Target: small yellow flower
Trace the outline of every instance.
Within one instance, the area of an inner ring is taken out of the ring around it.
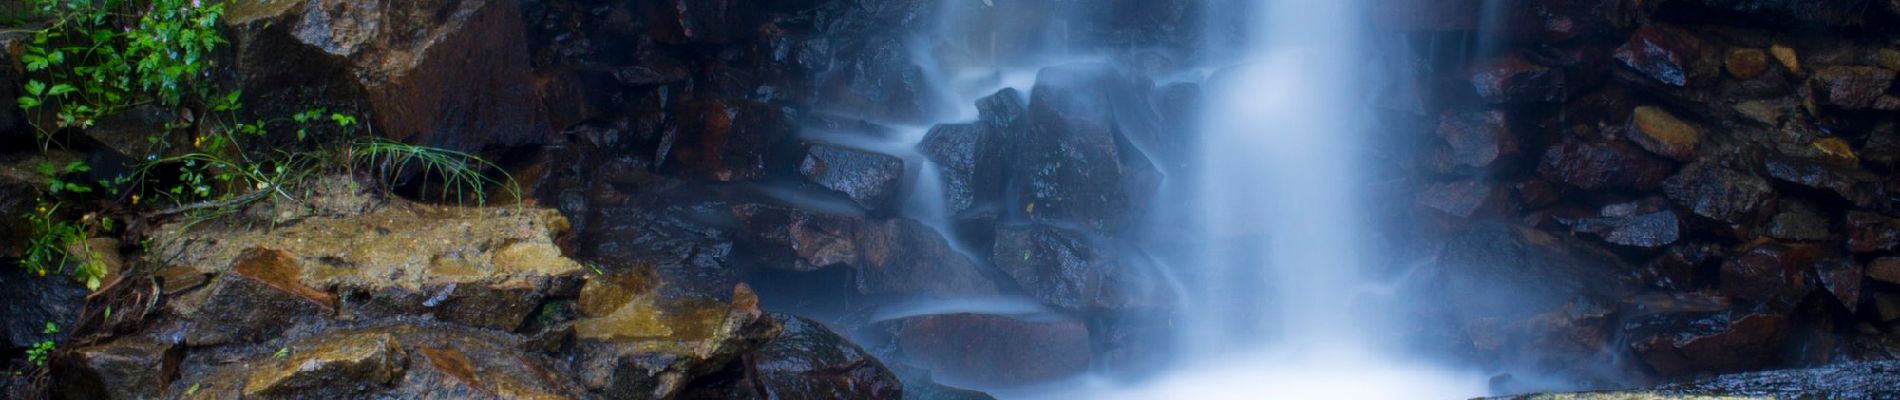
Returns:
[[[45,269],[41,269],[37,271],[38,276],[43,278],[46,274],[46,273]]]
[[[139,202],[141,197],[137,194],[133,194],[130,198],[131,202],[132,205],[136,206]]]
[[[205,137],[202,135],[198,136],[194,139],[193,147],[202,147],[202,143],[204,142]]]

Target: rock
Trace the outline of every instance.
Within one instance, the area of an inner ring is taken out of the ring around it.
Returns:
[[[707,200],[699,194],[663,192],[635,199],[628,204],[595,211],[588,229],[579,235],[592,240],[578,242],[577,254],[604,267],[620,270],[650,268],[670,282],[659,289],[668,297],[701,295],[722,298],[731,296],[730,292],[740,280],[731,262],[735,255],[734,234],[713,222],[733,218],[730,205]]]
[[[1476,179],[1468,179],[1446,183],[1433,183],[1417,196],[1416,201],[1419,205],[1440,211],[1457,218],[1470,218],[1476,215],[1500,215],[1510,210],[1508,201],[1503,191],[1484,180]]]
[[[1769,57],[1767,53],[1759,49],[1747,48],[1733,48],[1728,51],[1725,62],[1726,68],[1730,74],[1736,78],[1744,80],[1754,79],[1764,74],[1769,66]]]
[[[806,272],[832,267],[856,265],[859,260],[859,250],[856,241],[863,222],[852,218],[809,211],[793,207],[771,204],[750,203],[732,206],[732,211],[742,227],[738,232],[739,253],[760,255],[762,263],[768,267]]]
[[[1794,1],[1772,0],[1700,0],[1701,5],[1721,11],[1730,11],[1770,21],[1799,26],[1815,25],[1839,28],[1853,27],[1863,25],[1873,13],[1867,10],[1875,4],[1865,0],[1829,1],[1798,0]]]
[[[978,391],[956,388],[939,384],[930,376],[929,371],[925,371],[914,368],[899,368],[900,379],[904,382],[904,399],[909,400],[996,400],[992,396]]]
[[[372,393],[393,382],[403,374],[406,362],[402,345],[390,334],[363,334],[359,335],[337,335],[300,347],[295,354],[268,364],[252,373],[243,386],[243,397],[250,398],[354,397]]]
[[[1639,211],[1634,204],[1619,207],[1614,205],[1606,207],[1599,217],[1582,219],[1572,225],[1572,230],[1578,232],[1590,232],[1600,237],[1606,242],[1618,245],[1645,248],[1660,248],[1674,243],[1681,238],[1681,222],[1674,212],[1666,208],[1650,211]]]
[[[1883,206],[1884,188],[1876,184],[1877,177],[1854,166],[1841,166],[1844,163],[1812,158],[1777,158],[1767,159],[1764,164],[1769,176],[1778,180],[1831,192],[1854,204],[1865,207],[1875,208]]]
[[[563,399],[582,398],[580,390],[569,379],[549,367],[555,364],[535,356],[476,335],[447,334],[443,332],[419,332],[408,336],[408,340],[431,339],[419,342],[408,354],[408,369],[390,392],[395,397],[424,397],[490,399]]]
[[[1868,253],[1894,250],[1896,246],[1900,246],[1900,221],[1883,215],[1862,211],[1849,211],[1846,216],[1847,236],[1847,245],[1853,251],[1859,253]]]
[[[333,0],[287,0],[230,6],[223,22],[236,32],[231,36],[241,86],[248,88],[245,101],[262,114],[284,117],[320,102],[359,110],[381,135],[408,142],[461,150],[495,149],[545,143],[551,134],[536,94],[520,7],[511,1],[401,2],[378,6],[359,6],[353,2]]]
[[[1758,210],[1775,197],[1772,188],[1766,180],[1756,176],[1726,168],[1712,163],[1698,162],[1687,166],[1666,181],[1664,191],[1667,197],[1698,215],[1729,224],[1742,224],[1753,218]]]
[[[1022,195],[1002,207],[1014,215],[1018,211],[1038,221],[1074,223],[1092,229],[1115,231],[1124,230],[1159,185],[1159,173],[1151,162],[1128,141],[1138,137],[1158,134],[1148,129],[1153,121],[1133,119],[1132,115],[1145,115],[1143,109],[1127,104],[1134,95],[1147,100],[1145,81],[1132,81],[1110,66],[1088,64],[1046,68],[1039,72],[1028,110],[1027,135],[1008,144],[1016,164],[1010,167],[1010,192]],[[1132,116],[1123,121],[1124,112]]]
[[[799,165],[798,171],[808,182],[845,195],[860,206],[873,211],[890,211],[895,206],[904,172],[904,161],[893,156],[835,145],[822,143],[810,143],[805,146],[803,159]]]
[[[1869,264],[1866,270],[1866,276],[1876,281],[1892,284],[1900,284],[1900,258],[1892,257],[1885,257],[1876,259]]]
[[[37,173],[36,160],[24,158],[17,160],[8,160],[4,163],[0,163],[0,220],[9,221],[25,221],[30,212],[34,214],[38,199],[36,190],[43,178]],[[22,223],[0,224],[0,257],[19,258],[23,256],[27,244],[34,233],[30,225]]]
[[[1857,399],[1887,399],[1900,396],[1899,383],[1900,361],[1849,361],[1823,367],[1740,373],[1697,379],[1692,381],[1636,390],[1563,394],[1540,394],[1497,397],[1489,400],[1526,400],[1556,398],[1579,400],[1743,398]]]
[[[843,114],[857,115],[888,123],[927,123],[938,108],[934,87],[900,34],[863,36],[869,38],[862,48],[838,56],[840,64],[820,77],[817,84],[818,96],[815,107]],[[895,10],[902,6],[890,6]]]
[[[1448,112],[1442,115],[1436,132],[1450,147],[1449,159],[1458,166],[1483,169],[1488,168],[1501,158],[1516,156],[1520,150],[1518,140],[1512,129],[1507,115],[1501,110],[1475,112]]]
[[[1084,232],[1047,225],[1003,225],[997,227],[996,240],[991,257],[995,265],[1031,295],[1049,306],[1069,310],[1116,310],[1134,307],[1159,305],[1162,290],[1156,283],[1160,277],[1140,269],[1141,265],[1132,264],[1116,250],[1123,247],[1103,242],[1108,239]]]
[[[1815,272],[1824,288],[1846,309],[1851,313],[1856,312],[1860,301],[1863,277],[1863,269],[1850,258],[1837,258],[1821,261],[1814,264]]]
[[[177,372],[183,354],[177,346],[149,338],[133,336],[121,338],[108,343],[77,348],[61,358],[55,371],[59,374],[56,380],[60,396],[76,399],[141,399],[160,398]]]
[[[867,352],[815,321],[800,317],[775,315],[782,322],[784,330],[778,337],[751,354],[746,362],[750,387],[741,390],[763,399],[887,399],[908,398],[904,383],[891,371]]]
[[[1513,53],[1509,53],[1475,66],[1470,79],[1481,100],[1490,104],[1541,102],[1547,103],[1564,101],[1567,95],[1565,83],[1566,77],[1563,70],[1533,63]]]
[[[725,182],[757,180],[766,177],[781,156],[782,149],[792,132],[791,125],[776,108],[763,104],[746,101],[723,101],[704,100],[683,104],[674,117],[679,121],[678,133],[668,135],[667,139],[672,145],[661,150],[670,156],[669,162],[701,179]]]
[[[857,265],[856,284],[858,293],[868,295],[919,295],[937,297],[960,297],[992,295],[998,292],[997,285],[982,273],[978,264],[954,249],[944,237],[934,229],[913,219],[892,219],[868,223],[861,232],[856,242],[861,252],[861,258]]]
[[[960,215],[970,211],[977,206],[997,201],[1002,196],[1004,167],[1007,163],[1001,138],[995,126],[1012,124],[1003,120],[1010,117],[998,116],[997,123],[944,124],[932,128],[919,145],[919,149],[935,164],[941,180],[946,204],[951,215]]]
[[[1900,49],[1888,48],[1878,50],[1876,58],[1876,64],[1882,68],[1890,70],[1900,70]]]
[[[1675,169],[1668,161],[1627,145],[1613,142],[1589,142],[1574,140],[1568,140],[1548,148],[1537,170],[1539,174],[1550,181],[1564,183],[1586,190],[1625,188],[1640,190],[1652,190],[1664,182]]]
[[[1696,151],[1701,141],[1701,132],[1697,127],[1678,118],[1662,108],[1653,106],[1643,106],[1635,109],[1632,113],[1631,133],[1630,140],[1656,154],[1685,162],[1693,161],[1696,155]]]
[[[946,383],[987,387],[1014,386],[1053,382],[1086,372],[1090,363],[1089,330],[1082,322],[1071,320],[1030,320],[994,315],[968,314],[949,314],[913,317],[885,322],[881,324],[892,337],[896,358],[932,372],[935,378]]]
[[[1623,325],[1623,332],[1630,337],[1629,347],[1639,360],[1663,376],[1673,377],[1712,372],[1729,372],[1759,369],[1775,364],[1790,336],[1788,318],[1782,315],[1736,311],[1716,311],[1718,312],[1657,314],[1631,320]]]
[[[1876,67],[1843,67],[1838,66],[1822,68],[1815,72],[1810,83],[1817,103],[1835,106],[1850,110],[1872,108],[1887,92],[1892,86],[1896,76],[1895,71]]]
[[[1721,265],[1719,278],[1720,290],[1724,295],[1740,299],[1791,304],[1814,289],[1809,286],[1808,268],[1815,260],[1814,248],[1804,246],[1791,246],[1765,242],[1751,247]]]
[[[695,44],[725,44],[744,39],[746,35],[757,30],[757,13],[753,7],[731,0],[694,1],[686,0],[669,0],[656,7],[648,8],[656,14],[650,17],[655,27],[654,38],[670,44],[690,43]]]
[[[1804,74],[1799,57],[1798,52],[1792,48],[1778,43],[1773,45],[1769,48],[1769,52],[1779,64],[1789,71],[1796,74]]]
[[[1628,67],[1654,80],[1670,86],[1683,87],[1701,81],[1695,64],[1699,61],[1702,43],[1693,34],[1675,29],[1645,26],[1636,30],[1624,45],[1615,50],[1614,57]]]
[[[337,304],[336,296],[304,284],[301,279],[305,274],[304,266],[289,252],[258,247],[253,247],[236,256],[229,269],[214,281],[203,306],[194,312],[182,313],[197,324],[187,333],[186,342],[192,346],[214,345],[233,341],[248,342],[275,336],[287,329],[290,322],[300,319],[326,319],[334,315]]]
[[[1550,372],[1550,365],[1579,365],[1602,362],[1601,346],[1608,346],[1613,333],[1604,329],[1613,308],[1606,307],[1628,296],[1634,288],[1619,280],[1620,271],[1630,270],[1616,255],[1572,235],[1554,235],[1540,231],[1498,223],[1477,223],[1447,235],[1438,254],[1425,265],[1433,278],[1416,281],[1406,292],[1443,300],[1419,311],[1446,318],[1435,325],[1448,331],[1430,333],[1458,341],[1459,350],[1498,361],[1493,366],[1502,370],[1531,369]],[[1535,353],[1534,357],[1510,356]]]
[[[575,379],[590,392],[609,398],[669,398],[693,378],[714,371],[745,352],[779,335],[780,326],[758,309],[757,296],[743,284],[733,290],[734,295],[730,303],[701,298],[666,299],[655,288],[663,283],[645,279],[638,275],[609,276],[590,281],[579,302],[583,319],[574,322],[575,342],[573,355],[568,358]]]
[[[1892,323],[1900,320],[1900,295],[1881,292],[1875,294],[1876,315],[1880,321]]]
[[[0,348],[11,349],[25,349],[45,340],[63,342],[71,334],[70,329],[79,318],[88,289],[72,280],[30,275],[25,269],[9,265],[0,265],[0,286],[7,290],[0,290],[0,326],[0,334],[4,334],[5,343],[0,343]],[[59,332],[52,334],[45,333],[45,326],[50,322],[61,328]]]
[[[1792,201],[1784,198],[1778,202],[1780,213],[1773,217],[1768,228],[1768,235],[1777,239],[1799,241],[1820,241],[1827,240],[1830,236],[1828,218],[1813,206],[1804,202]]]

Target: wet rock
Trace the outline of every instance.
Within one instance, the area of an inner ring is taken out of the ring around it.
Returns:
[[[1670,245],[1680,239],[1682,230],[1681,223],[1675,212],[1666,208],[1649,211],[1639,210],[1636,204],[1606,206],[1599,217],[1582,219],[1572,225],[1573,231],[1593,233],[1609,243],[1618,245],[1645,248],[1657,248]]]
[[[1082,322],[1069,320],[1034,320],[992,315],[968,314],[950,314],[907,318],[881,323],[892,336],[898,359],[932,372],[934,377],[946,383],[989,387],[1022,385],[1051,382],[1086,372],[1090,362],[1089,331]]]
[[[1900,295],[1881,292],[1875,294],[1875,300],[1874,302],[1876,315],[1880,321],[1891,323],[1900,321]]]
[[[1039,221],[1066,222],[1106,231],[1117,231],[1124,228],[1158,186],[1158,173],[1152,163],[1128,141],[1155,134],[1146,128],[1152,120],[1117,120],[1125,115],[1142,115],[1153,111],[1133,107],[1126,96],[1140,95],[1138,99],[1146,99],[1147,85],[1131,81],[1113,68],[1104,65],[1084,64],[1049,68],[1040,71],[1028,108],[1028,135],[1008,144],[1014,151],[1015,164],[1010,168],[1011,193],[1021,193],[1023,197],[1005,205],[1004,209],[1018,210]]]
[[[1814,289],[1809,286],[1809,267],[1815,260],[1815,249],[1807,246],[1765,243],[1753,246],[1723,264],[1720,269],[1719,286],[1722,293],[1734,298],[1767,302],[1771,301],[1791,304]]]
[[[76,349],[60,359],[56,371],[60,374],[57,379],[58,391],[63,398],[82,399],[139,399],[160,398],[177,373],[182,354],[178,346],[143,337],[125,337],[103,344],[89,346]]]
[[[1778,239],[1800,241],[1821,241],[1830,238],[1829,219],[1813,206],[1806,203],[1784,199],[1778,202],[1780,211],[1770,222],[1768,228],[1768,235]]]
[[[1878,178],[1867,172],[1860,170],[1855,166],[1843,166],[1844,162],[1831,162],[1826,160],[1811,158],[1771,158],[1765,162],[1765,169],[1771,178],[1799,185],[1831,192],[1857,205],[1874,208],[1883,206],[1884,188],[1875,183]]]
[[[1565,183],[1586,190],[1625,188],[1640,190],[1651,190],[1663,183],[1675,169],[1667,160],[1658,158],[1640,149],[1616,142],[1591,142],[1568,140],[1547,149],[1537,172],[1549,181]]]
[[[1847,245],[1852,251],[1860,253],[1867,253],[1893,250],[1900,245],[1900,220],[1874,213],[1862,211],[1849,211],[1846,218],[1847,232]]]
[[[999,125],[1009,126],[1008,119],[1021,117],[995,116],[997,122],[939,125],[931,129],[920,145],[920,149],[936,166],[943,183],[944,195],[949,212],[953,215],[964,214],[980,204],[993,202],[1001,196],[1004,170],[1007,163],[1003,154],[1003,143],[995,127]]]
[[[569,361],[575,379],[589,391],[610,398],[669,398],[693,378],[717,370],[741,354],[777,336],[781,330],[776,321],[764,317],[756,295],[745,285],[738,286],[730,303],[702,298],[667,299],[655,287],[664,284],[636,275],[611,275],[589,282],[580,299],[580,311],[585,318],[574,322],[575,350]]]
[[[1860,301],[1863,276],[1862,268],[1851,258],[1835,258],[1814,263],[1815,272],[1824,288],[1846,309],[1850,312],[1856,312]]]
[[[669,162],[698,178],[725,182],[754,180],[766,177],[782,156],[783,148],[791,134],[791,125],[777,109],[764,104],[736,100],[730,101],[701,100],[682,105],[682,110],[675,115],[679,122],[678,132],[668,136],[671,145]]]
[[[1563,70],[1533,63],[1512,53],[1486,62],[1475,67],[1470,79],[1480,98],[1486,103],[1497,104],[1539,102],[1560,102],[1566,99],[1566,77]]]
[[[1743,371],[1763,368],[1775,364],[1790,337],[1788,317],[1776,314],[1735,311],[1657,314],[1636,319],[1624,324],[1623,331],[1632,338],[1629,347],[1639,360],[1663,376],[1684,376],[1698,373]]]
[[[1501,214],[1510,210],[1503,191],[1484,180],[1472,179],[1446,183],[1434,183],[1427,187],[1424,192],[1419,194],[1416,201],[1420,205],[1443,212],[1448,215],[1460,218],[1470,218],[1475,215]]]
[[[1428,307],[1426,312],[1438,313],[1448,319],[1441,334],[1459,341],[1460,349],[1493,360],[1503,369],[1527,368],[1549,371],[1549,365],[1558,365],[1601,362],[1600,347],[1608,345],[1613,334],[1604,328],[1615,303],[1633,290],[1616,276],[1629,269],[1612,253],[1570,235],[1554,235],[1541,231],[1495,223],[1480,223],[1450,234],[1429,266],[1435,278],[1414,283],[1417,295],[1446,300]]]
[[[1759,177],[1711,163],[1694,163],[1684,168],[1666,181],[1664,191],[1667,197],[1698,215],[1730,224],[1742,224],[1752,219],[1760,208],[1774,197],[1772,188],[1767,181]]]
[[[669,297],[691,295],[731,296],[730,290],[740,281],[732,263],[735,253],[734,234],[714,222],[733,217],[729,205],[710,201],[697,194],[666,194],[639,198],[627,205],[600,209],[590,219],[595,220],[581,236],[595,239],[578,243],[577,253],[588,260],[617,269],[651,268],[672,283],[659,289]]]
[[[42,180],[37,171],[37,160],[23,159],[10,159],[0,165],[0,220],[11,221],[24,221],[37,205],[36,189]],[[30,225],[18,223],[0,224],[0,256],[12,258],[21,258],[33,233]]]
[[[1789,71],[1798,74],[1804,74],[1798,51],[1790,47],[1777,43],[1769,47],[1769,52],[1777,62]]]
[[[1519,153],[1520,147],[1517,137],[1513,132],[1507,114],[1500,110],[1473,112],[1448,112],[1442,115],[1436,132],[1450,147],[1450,159],[1458,166],[1477,168],[1488,168],[1501,158],[1512,157]]]
[[[815,321],[799,317],[773,316],[783,322],[783,334],[750,355],[750,380],[756,385],[757,397],[772,399],[884,399],[907,398],[903,382],[869,353]]]
[[[756,30],[757,23],[754,8],[740,2],[729,0],[695,1],[683,0],[668,0],[655,7],[648,8],[654,13],[650,18],[655,26],[654,38],[667,43],[724,44],[744,39],[746,35]]]
[[[197,323],[186,336],[187,343],[195,346],[219,344],[234,341],[253,341],[275,336],[288,328],[287,320],[328,318],[334,314],[337,300],[333,294],[315,289],[301,281],[305,269],[296,257],[285,251],[257,247],[245,250],[232,261],[229,270],[214,281],[202,308],[186,315]]]
[[[0,287],[8,288],[0,291],[0,313],[0,333],[4,334],[5,343],[0,343],[0,348],[11,349],[24,349],[44,340],[63,341],[70,334],[69,329],[78,318],[88,292],[84,286],[70,280],[56,277],[44,277],[28,274],[26,270],[9,264],[0,267]],[[58,333],[47,335],[44,331],[48,321],[62,328]]]
[[[803,158],[799,165],[798,171],[808,182],[845,195],[862,207],[875,211],[889,211],[898,197],[901,181],[904,176],[904,162],[898,157],[824,143],[811,143],[806,145]]]
[[[1721,10],[1731,11],[1768,20],[1795,25],[1815,25],[1833,27],[1845,27],[1858,26],[1868,21],[1868,17],[1873,14],[1867,9],[1875,4],[1868,0],[1827,1],[1801,0],[1788,1],[1780,0],[1699,0],[1703,6]]]
[[[1867,266],[1866,273],[1867,277],[1876,281],[1894,284],[1900,284],[1900,258],[1890,257],[1883,257],[1873,261]]]
[[[1635,31],[1624,45],[1615,50],[1614,57],[1624,65],[1650,78],[1667,85],[1680,87],[1688,86],[1694,81],[1700,81],[1696,64],[1699,60],[1702,42],[1692,34],[1676,29],[1645,26]]]
[[[936,230],[913,219],[892,219],[866,224],[857,241],[861,255],[857,270],[856,281],[859,293],[869,295],[920,295],[940,297],[956,297],[990,295],[998,292],[996,284],[983,274],[977,263],[951,247],[948,241]]]
[[[1725,61],[1726,68],[1731,75],[1739,79],[1747,80],[1759,77],[1768,71],[1769,64],[1769,57],[1767,53],[1759,49],[1747,48],[1735,48],[1728,51]]]
[[[1698,399],[1720,397],[1830,399],[1888,399],[1900,397],[1900,390],[1892,389],[1900,386],[1900,361],[1872,361],[1868,362],[1847,362],[1816,368],[1739,373],[1638,390],[1568,394],[1541,394],[1498,397],[1492,400],[1525,400],[1551,398],[1582,400],[1658,399]]]
[[[929,372],[915,368],[901,367],[896,369],[904,385],[904,398],[908,400],[995,400],[995,398],[982,392],[946,386],[936,382]]]
[[[580,391],[564,376],[549,367],[552,363],[493,342],[481,342],[483,337],[472,335],[446,335],[436,333],[411,335],[409,340],[434,339],[426,342],[420,341],[408,354],[408,370],[388,393],[395,397],[429,397],[481,399],[559,399],[580,398]]]
[[[1846,109],[1864,109],[1874,107],[1893,85],[1896,74],[1893,70],[1875,67],[1837,67],[1820,68],[1814,73],[1811,83],[1815,98],[1821,104],[1837,106]]]
[[[856,242],[862,222],[847,217],[819,213],[783,205],[752,203],[732,206],[732,211],[743,227],[738,233],[738,244],[745,247],[739,252],[760,255],[762,263],[768,267],[808,272],[831,267],[856,265],[860,253]]]
[[[1050,306],[1072,310],[1121,309],[1133,306],[1155,305],[1160,288],[1153,282],[1160,277],[1143,274],[1138,265],[1132,265],[1116,251],[1119,247],[1103,242],[1107,239],[1079,231],[1040,224],[1030,225],[1005,225],[997,227],[996,239],[991,258],[998,268],[1015,280],[1028,293]]]
[[[1634,142],[1653,153],[1684,162],[1694,161],[1696,151],[1701,141],[1701,132],[1696,126],[1679,118],[1662,108],[1653,106],[1643,106],[1635,109],[1632,113],[1631,134],[1630,139]]]
[[[333,0],[250,2],[232,6],[222,21],[236,32],[232,38],[240,80],[247,89],[245,99],[266,114],[287,116],[317,101],[361,110],[381,135],[408,142],[466,150],[546,143],[550,132],[538,100],[520,8],[513,1],[402,2],[373,6]]]
[[[842,56],[841,64],[819,79],[817,109],[844,114],[860,115],[877,120],[895,123],[924,123],[932,117],[937,105],[932,88],[923,68],[912,57],[912,52],[900,35],[870,35],[864,47]]]
[[[292,355],[264,366],[251,373],[242,390],[243,396],[249,398],[349,397],[365,395],[392,383],[403,374],[405,361],[402,345],[393,336],[386,334],[362,334],[358,335],[339,335],[328,337]]]

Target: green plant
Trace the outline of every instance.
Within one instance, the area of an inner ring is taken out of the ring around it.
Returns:
[[[56,348],[56,343],[50,339],[35,343],[27,352],[28,361],[36,365],[44,365],[49,358],[51,354]],[[42,334],[49,335],[57,334],[59,331],[57,325],[51,322],[47,322]]]
[[[457,151],[402,143],[378,138],[371,138],[352,141],[349,152],[353,161],[369,167],[387,180],[412,171],[441,178],[441,199],[447,200],[452,196],[457,203],[464,203],[472,199],[477,205],[487,203],[487,189],[496,186],[502,186],[512,198],[521,198],[519,185],[497,165],[474,155]],[[498,171],[503,177],[499,179],[488,176],[485,172],[491,170]]]
[[[226,41],[216,30],[225,5],[218,1],[178,0],[32,0],[33,8],[51,21],[48,26],[35,32],[21,59],[29,74],[19,105],[33,115],[43,147],[52,145],[58,129],[89,127],[99,118],[131,107],[150,104],[172,109],[208,94],[211,86],[206,67],[212,53]],[[41,126],[38,122],[52,120],[55,126]]]

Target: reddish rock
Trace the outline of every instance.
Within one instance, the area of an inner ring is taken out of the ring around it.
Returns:
[[[901,218],[869,223],[861,230],[856,243],[861,253],[857,266],[856,283],[859,293],[867,295],[918,295],[940,297],[963,297],[992,295],[998,293],[997,285],[984,275],[978,264],[954,249],[940,233],[916,220]]]
[[[1471,112],[1447,112],[1442,115],[1436,133],[1451,147],[1450,159],[1459,166],[1478,168],[1488,168],[1501,158],[1514,156],[1519,153],[1519,143],[1512,131],[1507,114],[1500,110]]]
[[[1874,213],[1862,211],[1851,211],[1847,214],[1846,221],[1848,238],[1847,243],[1852,252],[1867,253],[1893,250],[1900,245],[1900,220]]]
[[[885,323],[893,337],[898,359],[931,371],[937,379],[946,383],[980,386],[1011,386],[1050,382],[1087,372],[1091,360],[1088,328],[1078,320],[1027,320],[995,315],[951,314],[907,318]]]
[[[1730,224],[1741,224],[1754,218],[1761,207],[1774,198],[1773,189],[1765,179],[1711,163],[1696,163],[1688,166],[1664,183],[1667,197],[1698,215]]]
[[[1724,263],[1720,269],[1719,284],[1721,292],[1728,296],[1741,299],[1790,303],[1797,301],[1813,289],[1808,284],[1808,267],[1814,260],[1814,248],[1806,246],[1764,243],[1756,245]]]
[[[1674,29],[1661,28],[1654,26],[1645,26],[1635,31],[1624,45],[1615,50],[1614,57],[1628,67],[1650,78],[1667,85],[1682,87],[1691,84],[1697,72],[1694,64],[1700,56],[1702,43],[1693,34]]]
[[[1470,81],[1480,98],[1487,103],[1496,104],[1538,102],[1563,102],[1567,96],[1565,70],[1532,63],[1513,53],[1507,54],[1479,64],[1473,68]]]
[[[1652,106],[1634,108],[1629,131],[1631,141],[1656,154],[1684,162],[1693,161],[1702,138],[1701,131],[1694,125],[1675,116],[1663,108]]]
[[[773,204],[750,203],[732,206],[731,211],[740,224],[736,244],[742,247],[740,253],[756,255],[762,265],[771,268],[805,272],[832,267],[854,265],[858,260],[859,252],[856,242],[862,222],[856,218],[812,212],[789,206]]]
[[[235,340],[257,340],[276,335],[288,327],[287,320],[304,317],[327,318],[335,311],[336,299],[334,295],[306,286],[300,281],[304,270],[295,257],[284,251],[259,248],[244,250],[233,262],[231,270],[225,273],[214,282],[203,307],[188,317],[197,322],[187,334],[185,340],[192,345],[220,344]]]
[[[1895,71],[1875,67],[1829,67],[1819,69],[1814,73],[1811,83],[1816,103],[1836,106],[1845,109],[1864,109],[1874,107],[1893,85],[1896,75]]]
[[[1863,269],[1850,258],[1837,258],[1819,262],[1814,264],[1815,271],[1823,287],[1845,308],[1851,312],[1856,312],[1860,301],[1863,276]]]
[[[1717,311],[1719,312],[1657,314],[1639,318],[1625,324],[1623,333],[1630,336],[1629,348],[1640,360],[1661,375],[1671,377],[1711,372],[1727,372],[1758,369],[1769,366],[1780,359],[1780,355],[1790,338],[1788,317],[1776,314]]]
[[[770,171],[791,134],[791,126],[776,108],[763,104],[737,100],[731,101],[703,100],[682,105],[682,110],[675,115],[679,122],[678,132],[669,134],[665,141],[671,143],[670,149],[663,145],[662,154],[670,154],[672,163],[702,179],[727,182],[755,180],[765,177]]]
[[[1549,181],[1565,183],[1586,190],[1625,188],[1640,190],[1651,190],[1663,183],[1674,169],[1670,162],[1628,145],[1612,142],[1588,142],[1576,140],[1568,140],[1547,149],[1537,172]]]

